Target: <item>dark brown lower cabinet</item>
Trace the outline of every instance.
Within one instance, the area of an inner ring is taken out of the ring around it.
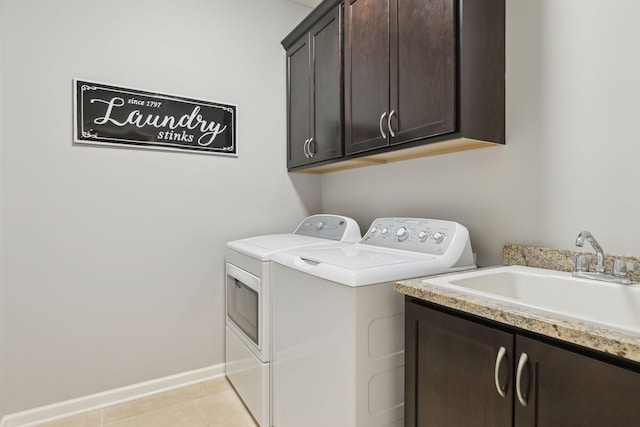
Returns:
[[[515,331],[506,331],[437,310],[408,300],[406,306],[405,427],[500,427],[504,426],[527,427],[596,427],[608,426],[623,427],[640,426],[640,372],[622,367],[520,335]]]
[[[621,427],[640,426],[640,374],[629,370],[522,336],[516,336],[517,364],[526,356],[527,362],[522,364],[521,382],[520,387],[523,403],[517,397],[515,403],[515,425],[530,427],[538,426],[571,427],[575,426],[588,427],[610,426]]]
[[[496,359],[500,348],[505,348],[506,354],[501,364],[499,378],[503,386],[509,382],[509,368],[513,368],[512,363],[514,340],[512,335],[408,302],[405,309],[406,333],[405,427],[444,427],[453,426],[468,427],[477,426],[508,427],[512,425],[512,387],[506,387],[504,398],[497,391],[493,380]]]

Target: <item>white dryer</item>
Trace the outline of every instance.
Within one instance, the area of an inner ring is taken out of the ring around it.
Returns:
[[[305,248],[277,253],[272,259],[272,419],[274,427],[402,427],[404,422],[404,299],[392,289],[395,281],[416,277],[475,268],[474,259],[467,229],[458,223],[439,220],[408,218],[384,218],[375,220],[361,241],[355,245],[319,248]]]
[[[341,244],[353,244],[361,239],[360,228],[353,219],[335,215],[314,215],[305,219],[293,233],[268,235],[249,238],[228,242],[226,246],[226,318],[225,341],[225,373],[259,425],[265,427],[270,426],[270,304],[270,269],[272,256],[280,251],[296,248]]]

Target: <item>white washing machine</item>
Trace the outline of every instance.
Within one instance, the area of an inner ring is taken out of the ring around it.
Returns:
[[[259,425],[265,427],[270,426],[270,260],[279,251],[296,248],[329,245],[357,243],[361,238],[359,226],[353,219],[334,215],[315,215],[307,218],[292,233],[260,236],[228,242],[226,246],[226,294],[225,373]]]
[[[458,223],[439,220],[407,218],[384,218],[375,220],[361,241],[355,245],[319,248],[304,248],[277,253],[272,259],[272,419],[274,427],[402,427],[404,423],[404,298],[392,289],[395,281],[416,277],[475,268],[474,259],[467,229]]]

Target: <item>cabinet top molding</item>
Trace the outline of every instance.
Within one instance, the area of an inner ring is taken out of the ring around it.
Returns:
[[[343,2],[343,0],[325,0],[316,7],[316,8],[312,10],[308,16],[304,18],[298,26],[282,40],[281,45],[287,50],[319,20],[324,15],[335,7]]]

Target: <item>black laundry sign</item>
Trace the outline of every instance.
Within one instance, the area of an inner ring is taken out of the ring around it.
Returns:
[[[76,79],[74,84],[75,98],[75,143],[133,146],[144,148],[201,152],[237,156],[236,132],[237,106],[121,87]]]

